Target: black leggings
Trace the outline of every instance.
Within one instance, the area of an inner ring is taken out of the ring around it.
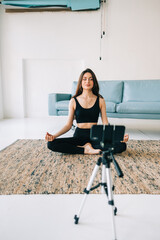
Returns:
[[[93,148],[96,149],[100,149],[102,150],[102,147],[98,144],[95,142],[91,141],[90,136],[90,129],[82,129],[77,127],[73,136],[74,137],[64,138],[58,138],[50,142],[49,140],[48,144],[48,148],[53,151],[56,152],[72,154],[84,154],[84,148],[80,146],[86,145],[84,144],[88,143],[91,143]],[[120,142],[116,144],[114,148],[114,153],[120,153],[126,150],[126,143],[125,143]],[[107,150],[108,146],[107,145],[105,149],[103,149],[103,150]]]

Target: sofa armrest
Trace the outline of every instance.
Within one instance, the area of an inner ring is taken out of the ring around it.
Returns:
[[[59,93],[52,93],[48,95],[48,114],[51,115],[57,116],[58,115],[57,112],[56,106],[56,102],[60,101],[69,100],[71,99],[71,94]]]

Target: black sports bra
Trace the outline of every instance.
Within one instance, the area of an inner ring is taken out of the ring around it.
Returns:
[[[98,95],[95,103],[91,108],[83,108],[79,103],[76,97],[74,97],[74,98],[76,102],[75,116],[77,123],[97,123],[98,121],[99,114],[100,110],[99,103],[99,98]]]

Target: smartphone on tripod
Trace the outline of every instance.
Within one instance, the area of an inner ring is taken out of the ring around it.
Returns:
[[[91,129],[90,135],[90,139],[94,142],[95,141],[100,144],[102,148],[105,148],[106,145],[110,147],[114,147],[115,144],[119,142],[123,141],[125,130],[125,126],[117,125],[116,126],[112,125],[93,125]]]

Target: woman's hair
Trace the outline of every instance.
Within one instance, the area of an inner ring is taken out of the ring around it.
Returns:
[[[87,69],[83,71],[80,75],[77,86],[75,96],[74,94],[73,98],[79,96],[81,93],[82,95],[83,90],[82,85],[82,80],[85,73],[90,73],[92,75],[93,81],[93,86],[92,91],[94,95],[102,97],[99,93],[99,85],[95,74],[91,69],[87,68]]]

